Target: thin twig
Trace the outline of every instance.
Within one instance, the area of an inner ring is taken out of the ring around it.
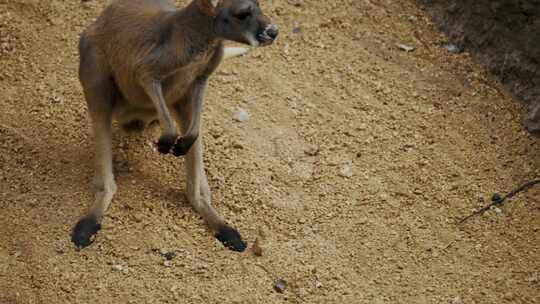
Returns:
[[[447,244],[443,249],[445,251],[451,247],[457,240],[453,240]]]
[[[494,206],[501,205],[508,199],[512,198],[512,197],[521,192],[529,189],[533,186],[540,183],[540,179],[535,179],[525,183],[517,188],[502,196],[496,193],[491,197],[491,203],[485,206],[480,209],[473,212],[473,213],[459,221],[458,224],[462,224],[469,219],[477,215],[482,214]]]

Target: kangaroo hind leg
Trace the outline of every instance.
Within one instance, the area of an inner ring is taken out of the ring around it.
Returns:
[[[95,146],[95,174],[94,178],[95,194],[94,201],[88,210],[75,225],[72,232],[72,242],[79,248],[85,247],[91,244],[93,236],[100,230],[103,216],[108,208],[117,188],[114,179],[112,163],[112,120],[114,101],[116,94],[114,82],[106,68],[106,64],[91,45],[86,44],[83,37],[81,41],[81,50],[80,79],[87,103],[93,131]]]

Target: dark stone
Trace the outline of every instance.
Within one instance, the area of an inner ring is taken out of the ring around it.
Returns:
[[[168,252],[164,254],[163,255],[164,258],[169,261],[174,259],[176,256],[176,252],[172,251]]]

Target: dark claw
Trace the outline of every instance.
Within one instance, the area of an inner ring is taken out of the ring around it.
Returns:
[[[233,251],[239,252],[243,252],[247,246],[245,242],[241,238],[240,234],[234,229],[228,226],[224,226],[215,236],[224,246]]]
[[[71,237],[72,242],[79,248],[83,248],[89,246],[93,241],[92,237],[101,229],[101,226],[94,217],[85,217],[78,222],[73,229]]]

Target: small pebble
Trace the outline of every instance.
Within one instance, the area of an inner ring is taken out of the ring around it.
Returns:
[[[168,261],[170,261],[176,257],[176,252],[172,251],[166,253],[162,256]]]
[[[491,198],[492,202],[500,203],[502,200],[502,198],[500,194],[496,193],[494,193]]]
[[[257,238],[254,243],[252,247],[253,254],[256,256],[262,256],[263,251],[259,243],[259,238]]]
[[[161,249],[160,248],[159,253],[166,261],[170,261],[173,260],[176,256],[177,255],[175,251],[171,250],[171,251],[165,249]]]
[[[144,218],[142,214],[134,214],[133,217],[134,221],[138,223],[142,222]]]
[[[339,173],[340,176],[347,178],[351,178],[353,175],[352,165],[348,164],[342,167]]]
[[[237,108],[233,116],[233,118],[235,121],[243,123],[243,122],[247,122],[249,119],[249,113],[245,110],[241,108]]]
[[[126,274],[130,271],[129,270],[127,266],[117,265],[113,265],[112,268],[115,271],[121,272],[125,274]]]
[[[309,146],[304,149],[304,153],[309,156],[315,156],[319,154],[319,148],[315,146]]]
[[[296,34],[301,32],[302,28],[301,27],[298,23],[295,23],[293,26],[292,32]]]
[[[163,263],[164,266],[167,267],[171,267],[173,264],[173,262],[169,260],[165,260]]]
[[[415,47],[409,46],[404,44],[398,43],[396,43],[396,47],[401,50],[407,52],[411,52],[415,50]]]
[[[275,290],[280,293],[284,293],[287,287],[287,283],[286,281],[282,279],[278,279],[274,284],[274,290]]]
[[[236,142],[236,141],[232,143],[232,147],[235,149],[243,149],[244,147],[244,145],[240,142]]]
[[[443,44],[441,47],[447,50],[448,52],[453,53],[461,53],[462,51],[462,49],[458,46],[454,44],[450,43],[446,44]]]

